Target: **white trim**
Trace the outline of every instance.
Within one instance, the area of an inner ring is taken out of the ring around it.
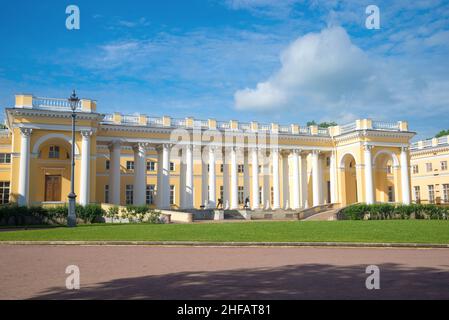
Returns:
[[[62,139],[69,143],[71,146],[72,142],[72,139],[66,135],[62,134],[52,133],[53,134],[48,134],[41,137],[35,142],[32,153],[34,154],[38,154],[40,146],[45,142],[50,139]],[[75,156],[79,156],[80,152],[78,147],[76,143],[75,144]]]
[[[380,150],[373,156],[372,165],[374,166],[376,162],[377,157],[382,154],[387,154],[391,156],[393,160],[393,164],[395,167],[399,166],[399,160],[396,154],[393,152],[389,150]]]

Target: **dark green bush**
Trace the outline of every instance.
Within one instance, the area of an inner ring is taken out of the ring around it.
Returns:
[[[372,220],[401,219],[448,219],[449,215],[449,208],[428,204],[424,205],[420,204],[403,205],[389,204],[374,204],[370,205],[364,204],[357,204],[351,205],[341,210],[338,215],[338,219],[357,220],[367,219]]]
[[[0,225],[12,225],[19,226],[26,225],[65,224],[68,213],[68,206],[61,206],[45,208],[38,206],[29,207],[19,206],[16,204],[0,205]],[[76,210],[77,218],[85,223],[102,222],[102,219],[104,212],[99,205],[93,205],[81,206],[77,205]]]

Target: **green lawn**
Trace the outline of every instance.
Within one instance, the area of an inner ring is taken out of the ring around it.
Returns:
[[[425,243],[449,244],[449,221],[433,220],[388,220],[386,221],[350,221],[268,222],[226,223],[178,224],[164,225],[135,224],[129,225],[86,225],[71,229],[63,227],[38,230],[0,231],[0,241],[8,241],[23,240],[27,241],[52,240],[100,240],[165,241],[212,241],[223,242],[227,241],[258,242],[363,242]]]

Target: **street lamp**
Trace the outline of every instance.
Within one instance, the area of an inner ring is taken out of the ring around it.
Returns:
[[[76,195],[74,191],[74,183],[75,161],[75,130],[76,114],[76,110],[79,104],[80,99],[77,96],[74,89],[72,94],[68,100],[70,107],[72,111],[72,138],[71,161],[71,190],[68,196],[68,200],[69,204],[68,209],[68,217],[67,219],[68,227],[76,227]]]

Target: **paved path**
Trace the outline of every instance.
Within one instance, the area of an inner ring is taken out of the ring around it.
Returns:
[[[449,249],[392,249],[370,248],[222,248],[121,246],[18,246],[0,245],[0,299],[222,299],[309,299],[313,298],[370,299],[449,299]],[[81,290],[71,291],[65,289],[65,270],[68,265],[78,265],[81,273]],[[366,267],[374,264],[380,267],[380,290],[369,290],[365,289]]]

